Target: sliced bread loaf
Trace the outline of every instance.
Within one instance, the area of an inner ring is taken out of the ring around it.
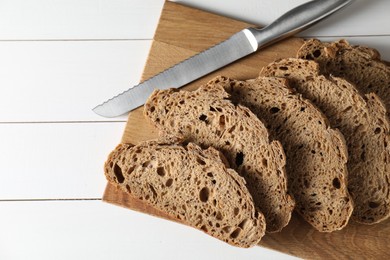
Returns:
[[[223,161],[225,160],[219,152],[211,147],[205,150],[192,143],[187,145],[173,144],[166,144],[149,141],[135,146],[124,144],[119,145],[110,155],[105,165],[105,174],[108,180],[122,190],[140,199],[184,223],[201,230],[214,237],[233,245],[241,247],[249,247],[257,244],[265,232],[265,220],[263,215],[255,210],[253,201],[245,185],[245,181],[233,170],[226,167]]]
[[[256,208],[265,215],[268,232],[280,231],[289,222],[294,205],[294,201],[287,193],[287,187],[285,169],[285,156],[280,142],[276,141],[269,142],[268,132],[262,122],[247,108],[240,106],[236,106],[228,99],[229,95],[220,87],[203,86],[193,92],[174,90],[156,90],[150,97],[145,105],[144,112],[147,118],[159,129],[162,136],[179,136],[186,141],[198,143],[203,147],[213,146],[222,152],[231,164],[232,168],[245,178],[249,190],[254,200]]]
[[[288,188],[296,202],[296,210],[309,223],[318,230],[322,232],[329,232],[341,229],[346,226],[353,210],[352,200],[347,190],[346,180],[347,176],[347,150],[344,139],[338,130],[331,129],[327,119],[312,103],[298,95],[287,86],[287,82],[284,78],[262,77],[253,80],[241,81],[234,80],[224,77],[219,77],[208,83],[212,86],[220,85],[230,94],[233,101],[249,108],[263,121],[270,132],[272,139],[280,140],[286,154],[287,162],[286,167],[288,179]]]
[[[305,97],[309,99],[319,107],[329,119],[332,127],[339,128],[345,137],[348,148],[348,169],[349,173],[348,188],[355,204],[353,218],[362,223],[369,224],[380,222],[390,216],[390,154],[389,123],[386,116],[386,111],[376,94],[368,94],[363,97],[354,86],[344,79],[331,76],[327,77],[319,74],[319,67],[316,62],[307,60],[290,58],[271,63],[260,72],[262,76],[275,76],[288,78],[294,88]],[[335,186],[339,185],[336,181]]]
[[[352,83],[363,93],[374,93],[378,95],[384,103],[388,111],[390,111],[390,67],[385,64],[381,59],[378,51],[371,48],[360,46],[352,46],[345,40],[341,40],[330,43],[322,42],[316,39],[310,39],[301,47],[297,54],[298,58],[314,60],[318,62],[323,73],[345,78]]]

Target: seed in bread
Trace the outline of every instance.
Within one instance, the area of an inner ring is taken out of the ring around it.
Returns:
[[[150,96],[145,105],[144,112],[147,118],[159,129],[162,136],[175,135],[188,142],[194,142],[204,147],[213,146],[222,152],[231,164],[232,168],[245,178],[249,190],[253,198],[257,210],[263,213],[266,219],[268,233],[279,231],[289,223],[294,205],[294,201],[287,193],[287,187],[285,169],[285,154],[279,141],[269,141],[268,132],[263,123],[247,108],[240,106],[236,106],[229,100],[229,96],[222,87],[212,87],[205,85],[192,92],[180,90],[157,90]]]
[[[255,210],[253,201],[245,185],[245,181],[233,170],[225,166],[221,153],[210,147],[206,151],[191,142],[187,145],[175,144],[166,144],[150,141],[134,146],[121,143],[110,155],[105,165],[105,174],[109,182],[114,184],[122,190],[162,211],[184,223],[201,230],[212,236],[235,246],[248,247],[255,245],[259,242],[265,231],[265,220],[263,215]]]
[[[375,94],[367,94],[363,96],[353,85],[344,79],[331,76],[327,77],[319,74],[319,67],[317,62],[291,58],[277,61],[262,69],[261,76],[275,76],[288,78],[295,89],[305,97],[309,99],[321,109],[330,121],[332,127],[339,128],[345,137],[348,148],[348,189],[354,201],[353,219],[365,224],[373,224],[387,219],[390,215],[390,149],[389,124],[384,106]]]
[[[347,190],[347,149],[344,138],[339,131],[330,128],[327,118],[309,101],[289,88],[286,79],[270,77],[265,77],[244,81],[235,80],[224,77],[218,77],[208,83],[212,86],[217,84],[223,87],[231,96],[233,102],[241,104],[252,110],[265,124],[270,133],[271,138],[281,140],[287,159],[286,170],[288,178],[288,187],[296,202],[296,211],[309,223],[320,232],[330,232],[341,229],[346,226],[353,210],[352,200]]]
[[[314,60],[319,63],[321,71],[326,75],[329,74],[339,77],[343,77],[356,86],[362,93],[367,94],[372,92],[379,96],[385,105],[387,111],[390,111],[390,67],[381,60],[380,53],[374,49],[362,46],[352,46],[345,40],[341,40],[330,43],[322,42],[316,39],[310,39],[304,43],[297,53],[297,57],[307,59]]]

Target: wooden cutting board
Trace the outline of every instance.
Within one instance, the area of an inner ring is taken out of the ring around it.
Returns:
[[[227,38],[231,35],[249,26],[248,24],[170,2],[166,2],[164,6],[158,26],[153,41],[142,79],[146,79],[179,62]],[[369,226],[351,223],[341,231],[325,234],[316,231],[307,224],[297,215],[293,215],[290,224],[279,233],[266,235],[258,245],[303,258],[338,258],[349,258],[353,259],[360,258],[383,258],[390,255],[390,245],[387,241],[390,236],[390,221]],[[191,91],[217,75],[223,75],[233,78],[243,80],[256,77],[263,66],[279,58],[293,57],[304,40],[297,38],[292,38],[276,44],[215,72],[188,85],[183,88]],[[141,108],[130,112],[124,134],[121,142],[137,144],[141,141],[157,138],[157,131],[144,119]],[[103,201],[175,221],[163,213],[150,207],[144,203],[120,191],[108,184],[103,197]]]

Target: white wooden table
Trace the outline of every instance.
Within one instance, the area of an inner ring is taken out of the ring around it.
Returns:
[[[0,223],[0,259],[223,259],[240,259],[271,258],[288,259],[292,257],[259,247],[246,250],[232,247],[190,228],[104,203],[100,201],[106,184],[102,167],[108,153],[119,143],[126,120],[125,116],[113,119],[105,119],[94,114],[91,110],[95,105],[139,82],[164,0],[0,0]],[[324,40],[347,38],[351,43],[367,45],[377,48],[385,59],[390,60],[390,0],[355,0],[354,4],[302,34],[306,37],[318,37]],[[308,0],[250,0],[234,1],[182,0],[183,3],[264,26],[291,8]]]

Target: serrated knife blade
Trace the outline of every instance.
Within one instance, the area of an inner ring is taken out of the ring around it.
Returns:
[[[185,60],[141,83],[123,92],[92,109],[94,112],[104,117],[115,117],[126,113],[144,104],[155,89],[179,88],[195,80],[231,63],[255,52],[259,49],[308,28],[309,26],[349,4],[353,0],[314,0],[301,5],[291,10],[263,29],[255,28],[247,28],[233,35],[226,40],[200,53]]]

